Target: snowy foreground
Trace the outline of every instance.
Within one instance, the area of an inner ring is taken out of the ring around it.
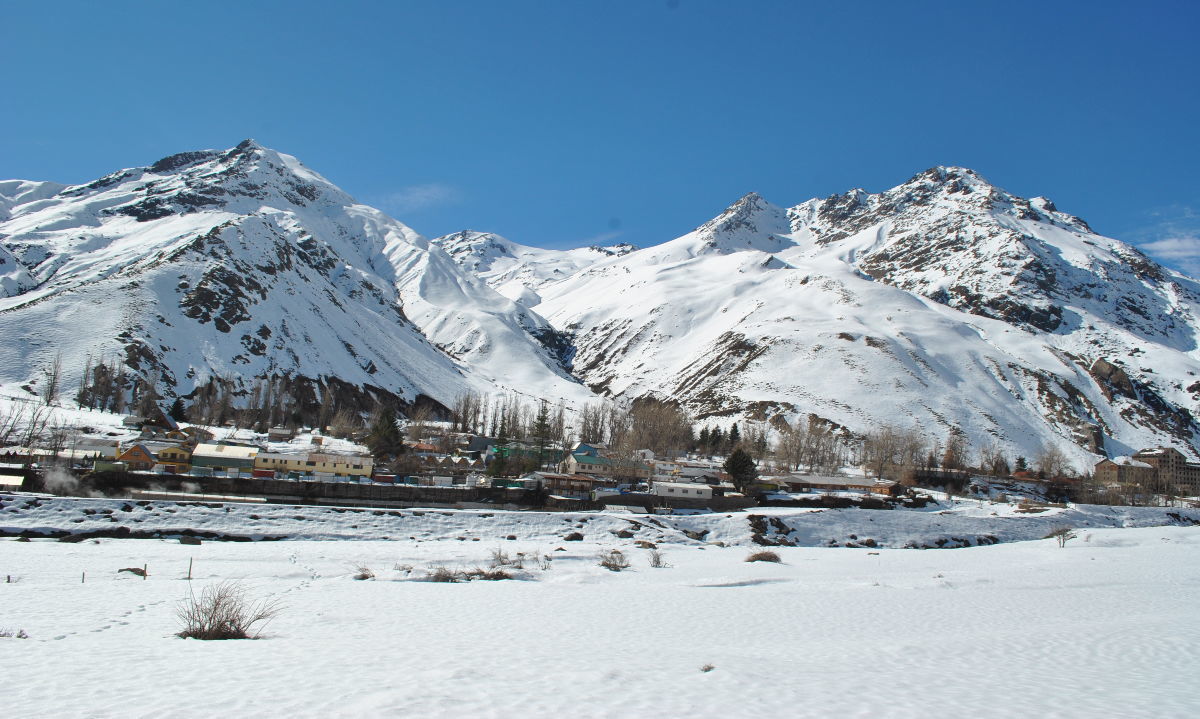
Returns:
[[[778,547],[783,564],[743,562],[756,547],[740,542],[722,548],[650,524],[668,567],[651,568],[648,551],[611,532],[629,520],[606,515],[497,514],[404,510],[408,536],[354,541],[209,542],[193,547],[171,539],[102,539],[71,543],[0,538],[0,573],[14,580],[0,585],[0,630],[25,630],[29,639],[0,639],[5,671],[4,714],[13,717],[241,716],[652,717],[819,717],[1196,716],[1200,706],[1193,682],[1200,673],[1200,527],[1083,528],[1063,549],[1053,540],[1020,541],[950,550]],[[228,578],[242,580],[253,598],[278,599],[283,609],[259,641],[203,642],[176,638],[175,606],[190,592]],[[426,582],[428,569],[486,567],[495,549],[527,557],[512,581]],[[617,574],[597,565],[597,553],[619,546],[633,565]],[[29,510],[76,520],[64,499]],[[135,506],[133,512],[188,513],[184,504]],[[389,518],[369,513],[334,513],[363,526]],[[315,513],[317,508],[238,507],[236,511]],[[146,580],[116,570],[149,565]],[[373,569],[375,579],[356,581],[357,565]],[[583,541],[560,541],[561,530],[579,530]],[[113,507],[102,500],[78,500],[83,509]],[[11,530],[19,521],[6,509],[1,525]],[[854,512],[878,520],[902,512]],[[723,515],[703,519],[719,534]]]

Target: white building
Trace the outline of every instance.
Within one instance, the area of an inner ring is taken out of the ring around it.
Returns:
[[[712,487],[703,483],[685,482],[669,482],[655,481],[651,489],[651,494],[658,496],[694,499],[712,499]]]

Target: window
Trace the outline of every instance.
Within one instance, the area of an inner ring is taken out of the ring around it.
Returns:
[[[307,461],[306,464],[306,466],[315,466],[317,462],[313,461]]]

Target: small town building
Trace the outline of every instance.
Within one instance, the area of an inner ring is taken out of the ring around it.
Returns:
[[[191,456],[191,463],[193,468],[202,468],[215,472],[251,472],[254,466],[254,460],[260,449],[256,447],[228,444],[201,443],[197,445]]]
[[[713,488],[706,484],[698,482],[682,482],[654,481],[650,490],[651,494],[658,496],[691,499],[711,499],[713,495]]]
[[[122,462],[129,471],[149,471],[153,468],[157,461],[154,453],[142,443],[135,443],[122,451],[117,458],[118,461]]]

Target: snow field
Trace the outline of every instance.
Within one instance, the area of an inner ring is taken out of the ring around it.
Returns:
[[[444,717],[789,716],[1194,716],[1197,706],[1191,681],[1200,669],[1200,623],[1193,609],[1200,595],[1199,528],[1089,529],[1061,549],[1051,540],[942,551],[776,548],[784,563],[745,563],[748,547],[663,545],[668,568],[650,569],[646,551],[621,545],[634,566],[617,574],[599,567],[595,556],[615,542],[409,541],[210,543],[192,547],[165,540],[101,540],[97,543],[0,540],[0,572],[18,580],[3,587],[1,628],[24,629],[31,639],[0,639],[7,669],[6,713],[12,716],[440,716]],[[205,642],[177,639],[174,607],[189,591],[226,578],[242,580],[253,598],[278,599],[283,609],[260,641]],[[421,581],[428,567],[483,567],[494,549],[553,555],[548,571],[528,562],[515,581],[444,584]],[[145,564],[151,569],[146,581],[116,570]],[[376,571],[373,581],[352,579],[359,563]],[[183,579],[193,559],[194,581]]]

